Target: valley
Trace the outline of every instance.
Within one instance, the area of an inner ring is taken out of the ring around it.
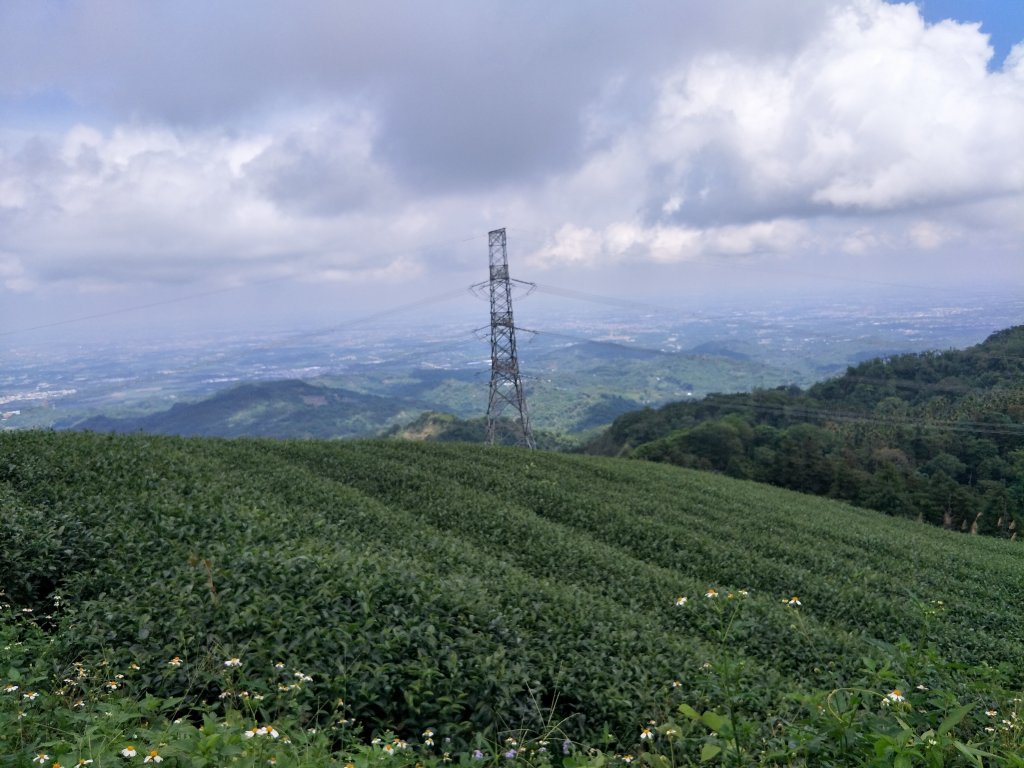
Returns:
[[[553,433],[581,436],[630,410],[719,393],[740,392],[791,384],[804,387],[845,370],[847,366],[875,356],[968,346],[1024,316],[1024,302],[1013,296],[980,296],[924,305],[905,299],[872,308],[858,302],[671,311],[663,307],[580,309],[524,302],[518,316],[526,331],[520,330],[520,365],[535,428]],[[234,413],[244,411],[244,404],[229,405],[222,393],[239,385],[294,380],[389,400],[386,410],[349,408],[334,432],[328,423],[314,432],[317,437],[371,436],[409,422],[425,411],[446,412],[465,419],[482,416],[486,409],[489,356],[485,333],[473,333],[483,314],[449,313],[413,326],[397,318],[369,323],[354,321],[332,328],[274,333],[255,338],[241,333],[181,338],[130,338],[102,343],[88,337],[40,343],[11,338],[0,352],[0,405],[3,429],[34,427],[65,429],[92,417],[138,419],[221,393],[218,403]],[[277,418],[277,428],[254,426],[250,433],[294,437],[311,433]],[[187,434],[246,434],[221,430],[212,425],[190,427]],[[240,414],[235,420],[256,425],[258,414]]]

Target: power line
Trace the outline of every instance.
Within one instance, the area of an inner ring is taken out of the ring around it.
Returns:
[[[466,289],[460,288],[368,314],[345,322],[285,335],[275,340],[235,352],[236,357],[269,350],[318,338],[464,295]],[[167,299],[129,306],[19,329],[0,331],[0,337],[43,329],[63,326],[117,315],[146,310],[289,280],[292,276],[280,277],[246,283],[241,285],[197,292]],[[534,284],[541,292],[572,299],[661,314],[669,313],[677,317],[685,313],[660,305],[617,296],[607,296],[549,285]],[[912,381],[893,377],[877,378],[847,374],[844,379],[881,386],[956,393],[979,393],[987,391],[976,387]],[[524,332],[662,355],[676,355],[689,358],[729,356],[695,352],[679,352],[550,331],[534,331],[519,329]],[[1018,434],[1013,425],[994,425],[982,423],[933,421],[917,423],[929,428],[965,431],[972,429],[991,434]],[[805,409],[810,417],[837,420],[852,420],[889,424],[888,420],[857,414],[819,409]],[[483,234],[420,247],[380,254],[385,256],[433,250],[455,243],[463,243],[481,239]],[[221,352],[214,356],[201,357],[180,370],[187,372],[211,362],[226,360]],[[989,353],[979,353],[989,359],[1024,361],[1024,357]],[[905,287],[898,284],[861,280],[868,283]],[[802,330],[825,340],[828,336]],[[714,395],[709,395],[706,401],[715,402]],[[760,405],[761,409],[770,410],[770,406]],[[418,351],[408,354],[421,357]],[[729,407],[739,407],[733,402]]]
[[[457,290],[448,291],[350,320],[345,323],[285,335],[277,339],[250,347],[236,348],[227,353],[222,351],[194,358],[187,364],[181,366],[174,371],[180,375],[196,371],[207,365],[229,363],[247,355],[269,351],[357,327],[364,326],[370,322],[452,299],[456,297],[468,295],[465,288]]]
[[[1024,424],[1003,424],[961,420],[917,419],[883,417],[860,413],[789,404],[777,405],[743,400],[751,395],[743,392],[728,396],[712,392],[699,401],[690,401],[714,405],[724,409],[776,412],[796,418],[832,421],[853,422],[969,433],[985,435],[1018,437],[1024,435]],[[598,344],[671,356],[696,357],[704,356],[672,352],[652,348],[593,339],[551,331],[521,329],[537,336],[554,336],[587,343]],[[938,385],[894,379],[877,379],[869,377],[854,377],[859,381],[883,386],[896,385],[912,388],[932,388],[944,391]],[[984,394],[990,390],[978,387],[952,387],[947,391],[971,394]],[[529,377],[534,381],[542,377]],[[848,373],[842,379],[850,378]]]
[[[146,303],[122,307],[105,311],[22,328],[0,331],[0,336],[7,336],[34,331],[58,327],[149,309],[188,301],[198,298],[202,298],[227,293],[254,286],[263,285],[279,282],[284,278],[276,278],[253,282],[242,285],[209,290]]]
[[[411,302],[386,309],[361,317],[317,329],[290,334],[287,338],[307,339],[319,337],[392,316],[434,304],[441,303],[460,296],[464,296],[467,292],[467,288],[461,288],[456,290],[448,291]]]
[[[710,321],[731,319],[734,315],[698,315],[694,312],[684,313],[661,305],[625,298],[590,293],[538,283],[533,283],[538,292],[594,303],[652,312],[669,313],[678,317],[688,315]],[[996,359],[1014,361],[1024,361],[1024,356],[1018,356],[980,351],[975,353],[988,359]],[[824,341],[832,340],[831,336],[802,327],[800,334],[805,338],[812,338]],[[888,357],[921,354],[923,352],[902,352]],[[927,350],[924,352],[940,352],[944,350]],[[969,350],[952,350],[958,352],[965,353]],[[621,345],[641,348],[637,345]],[[668,350],[657,350],[668,354]],[[850,367],[857,365],[851,362]]]
[[[532,283],[539,292],[595,303],[622,307],[631,309],[650,310],[680,314],[677,310],[656,304],[618,297],[611,297],[572,289],[568,289],[537,283]]]
[[[715,358],[733,359],[726,355],[701,352],[668,350],[636,344],[600,339],[590,338],[563,332],[522,328],[518,330],[537,336],[560,338],[577,342],[608,346],[614,348],[686,359]],[[832,381],[846,381],[905,389],[931,390],[938,393],[965,394],[987,392],[985,388],[973,386],[912,381],[896,377],[882,378],[855,375],[847,372],[833,379],[823,379],[817,383],[822,384]],[[995,359],[1020,360],[1024,359],[1019,357],[992,355]],[[921,353],[904,353],[911,356]]]
[[[709,395],[701,401],[725,409],[759,411],[783,413],[796,419],[814,419],[824,421],[835,421],[879,424],[890,427],[905,427],[947,431],[954,431],[1005,436],[1024,436],[1024,424],[998,424],[985,422],[874,416],[862,413],[839,411],[796,405],[743,402],[740,398],[746,395],[736,395],[735,399],[725,400],[725,395]]]
[[[295,280],[295,275],[283,275],[277,277],[252,281],[232,286],[195,292],[165,299],[139,304],[125,306],[103,311],[21,328],[0,331],[0,336],[7,336],[75,324],[190,301],[197,299],[245,290],[254,287]],[[475,235],[470,237],[449,240],[420,247],[375,253],[376,258],[394,257],[411,253],[419,253],[432,251],[451,245],[482,239],[486,235]],[[386,316],[388,312],[382,312],[380,316]]]
[[[285,335],[277,340],[236,352],[236,356],[275,349],[295,343],[314,339],[465,295],[468,289],[471,293],[474,285],[420,299],[336,324]],[[644,352],[654,355],[669,355],[696,359],[702,357],[727,357],[708,353],[675,351],[554,331],[520,328],[521,332],[573,341]],[[842,376],[842,380],[907,389],[931,390],[938,392],[961,393],[984,392],[982,388],[911,381],[895,377],[879,378],[853,375],[849,373]],[[665,307],[546,285],[537,285],[537,290],[574,298],[635,308],[665,310]],[[165,301],[125,308],[95,315],[99,317],[182,301],[198,297],[219,294],[231,289],[222,289],[183,296]],[[200,357],[184,370],[193,370],[209,362],[224,360],[223,353],[212,356]],[[992,359],[1023,360],[1018,356],[1000,355],[984,352],[985,357]],[[36,327],[49,327],[76,321],[69,320]],[[420,352],[411,352],[401,357],[420,356]],[[904,353],[910,355],[921,353]]]

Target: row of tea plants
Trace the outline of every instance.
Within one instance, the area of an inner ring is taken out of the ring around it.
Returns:
[[[232,741],[238,759],[255,760],[254,744],[285,751],[258,759],[299,760],[299,746],[318,761],[376,759],[412,760],[573,761],[643,760],[840,764],[870,760],[987,760],[971,749],[1009,758],[1017,742],[1014,698],[1024,676],[1018,649],[1024,618],[1015,606],[1024,578],[1013,543],[973,540],[760,486],[661,466],[513,450],[381,442],[343,443],[232,441],[39,433],[0,434],[0,582],[6,591],[5,655],[0,662],[4,733],[13,762],[100,760],[133,745],[136,759],[227,762],[219,747]],[[109,748],[85,755],[85,735]]]
[[[695,682],[671,681],[664,694],[664,719],[638,718],[634,732],[617,740],[611,733],[590,742],[577,741],[548,713],[540,728],[506,727],[465,737],[443,722],[413,734],[380,727],[367,735],[344,700],[322,701],[311,690],[312,676],[279,660],[268,669],[253,670],[245,657],[186,659],[175,655],[151,673],[165,677],[182,674],[197,681],[197,689],[187,686],[181,696],[161,697],[146,691],[144,668],[133,661],[122,667],[103,657],[93,667],[57,658],[51,635],[34,616],[5,602],[0,607],[0,765],[55,768],[147,764],[174,766],[344,766],[348,768],[430,768],[454,763],[463,766],[563,766],[567,768],[642,765],[652,768],[717,763],[725,765],[1024,766],[1024,723],[1021,698],[1005,688],[997,673],[974,670],[976,680],[988,680],[967,697],[927,684],[948,679],[953,670],[939,659],[934,647],[916,648],[904,642],[863,659],[864,669],[856,684],[826,691],[790,692],[798,704],[789,714],[754,723],[743,714],[743,661],[730,651],[730,631],[744,620],[746,594],[709,588],[701,597],[676,596],[676,609],[704,613],[717,628],[720,650]],[[793,596],[779,602],[800,632],[802,599]],[[222,693],[213,701],[204,699],[201,681],[217,677]],[[701,712],[688,702],[711,698],[718,704]]]

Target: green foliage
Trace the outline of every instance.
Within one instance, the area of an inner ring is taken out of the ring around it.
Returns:
[[[422,406],[417,400],[383,397],[293,380],[246,383],[193,403],[177,403],[168,410],[137,416],[118,418],[96,416],[77,423],[73,429],[109,432],[228,437],[341,438],[374,434],[402,420]]]
[[[649,765],[719,760],[771,763],[765,756],[786,749],[796,761],[838,753],[834,735],[849,731],[909,744],[877,705],[894,688],[927,696],[904,719],[917,740],[968,705],[968,714],[942,731],[965,748],[1005,753],[1020,740],[983,714],[988,707],[1011,713],[1024,677],[1017,646],[1024,620],[1014,603],[1024,584],[1014,543],[972,539],[753,484],[654,464],[506,449],[391,441],[338,443],[198,440],[136,436],[25,432],[0,434],[0,577],[5,588],[0,683],[43,693],[36,701],[0,697],[0,738],[11,765],[28,765],[39,751],[74,765],[89,738],[113,756],[127,738],[167,752],[183,765],[257,764],[247,730],[272,725],[308,752],[376,762],[374,737],[412,741],[431,728],[457,762],[483,744],[496,762],[505,738],[561,738],[601,748],[605,762],[628,749]],[[582,766],[600,758],[558,752],[548,758]],[[657,720],[658,748],[638,737],[647,720]],[[279,764],[301,764],[300,756],[274,752]],[[701,714],[697,721],[678,711],[680,703]],[[679,739],[658,730],[675,720]],[[950,741],[943,755],[964,754]]]
[[[1024,326],[996,333],[982,344],[963,351],[906,355],[868,361],[849,369],[845,375],[813,386],[805,392],[792,388],[711,397],[699,402],[683,402],[621,416],[586,448],[589,453],[620,455],[715,471],[809,493],[841,499],[898,516],[909,517],[957,530],[1015,538],[1024,521],[1024,465],[1015,458],[1024,447]]]
[[[487,418],[462,419],[445,413],[426,412],[404,426],[396,426],[382,434],[381,437],[434,442],[456,442],[482,444],[487,442]],[[531,430],[537,447],[543,450],[571,450],[579,447],[580,442],[546,430]],[[516,423],[508,419],[502,419],[496,432],[497,442],[504,445],[516,445],[522,433]]]
[[[452,426],[461,441],[473,441],[473,422],[487,410],[487,371],[478,367],[479,353],[464,358],[461,352],[442,367],[418,367],[409,361],[421,354],[408,352],[407,341],[396,344],[402,351],[396,358],[346,366],[344,373],[308,381],[295,380],[247,382],[212,394],[206,377],[176,390],[161,379],[147,397],[129,391],[126,400],[108,398],[101,415],[96,415],[96,402],[83,400],[58,414],[50,409],[28,408],[15,421],[20,428],[31,426],[194,436],[304,438],[326,439],[375,436],[415,420],[421,413],[442,412],[470,422]],[[540,436],[569,435],[578,440],[611,423],[615,417],[650,403],[663,403],[680,397],[717,391],[738,391],[796,380],[811,381],[810,373],[777,364],[714,354],[670,354],[613,343],[585,342],[521,349],[525,357],[523,370],[534,428]],[[566,447],[564,439],[548,437],[547,447]],[[295,368],[303,368],[310,362],[295,354]],[[234,373],[246,377],[251,369],[241,365]],[[182,400],[167,408],[169,396]]]

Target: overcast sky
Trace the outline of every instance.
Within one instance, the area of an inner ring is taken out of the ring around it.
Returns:
[[[916,5],[867,0],[488,1],[271,2],[0,0],[0,341],[27,341],[30,327],[180,298],[179,302],[123,312],[96,328],[205,322],[259,328],[262,322],[307,324],[447,293],[486,277],[488,229],[507,226],[512,275],[546,285],[665,302],[870,290],[892,284],[928,288],[1024,290],[1024,3],[1019,0],[922,1]]]

